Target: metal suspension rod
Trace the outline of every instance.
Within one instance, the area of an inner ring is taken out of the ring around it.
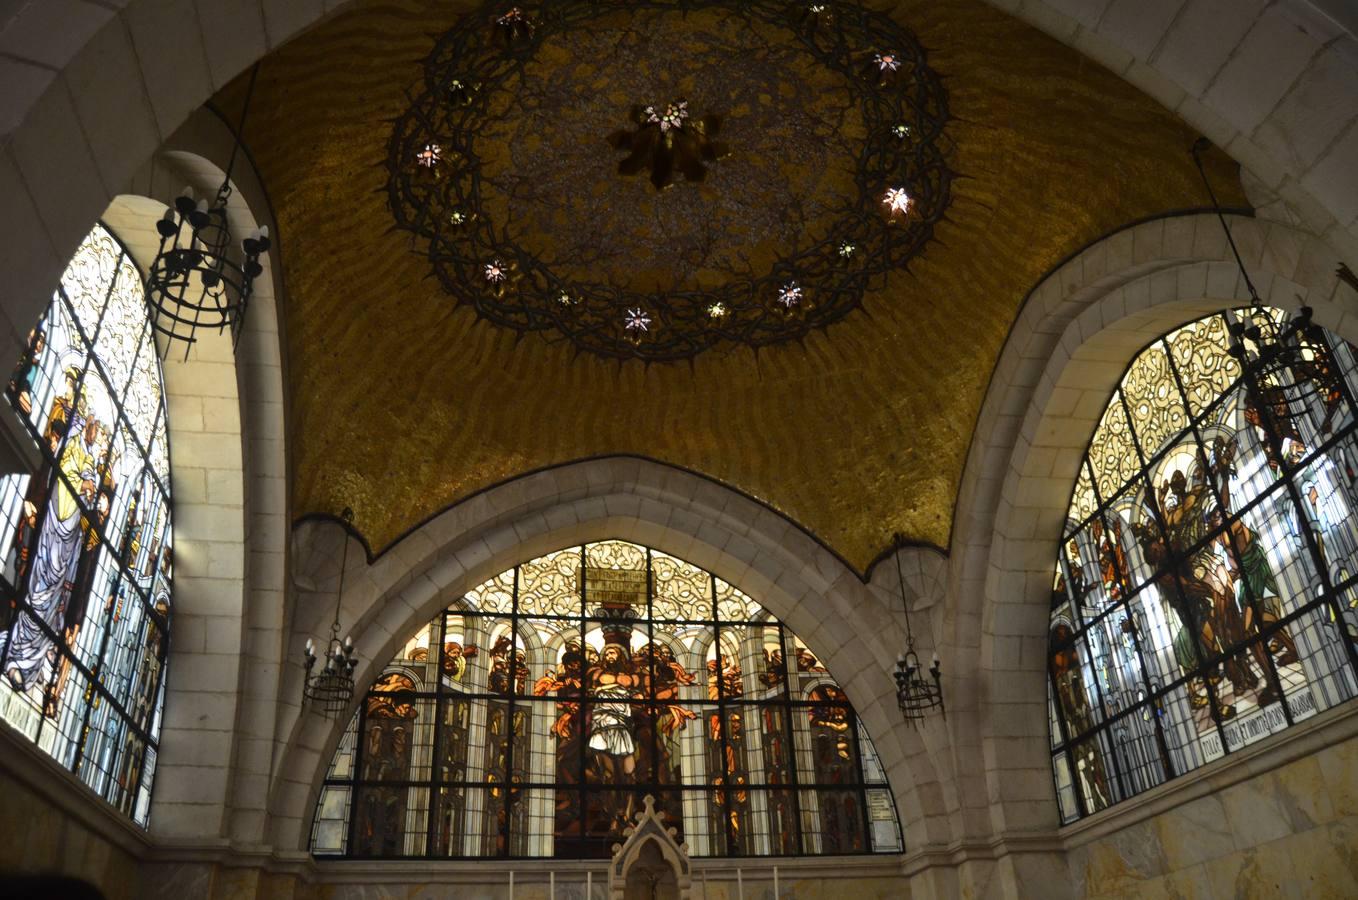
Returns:
[[[1201,158],[1202,151],[1212,146],[1206,137],[1200,137],[1192,146],[1191,153],[1212,204],[1215,213],[1224,232],[1238,267],[1243,277],[1251,298],[1255,306],[1262,306],[1262,302],[1244,264],[1215,192],[1212,187]]]

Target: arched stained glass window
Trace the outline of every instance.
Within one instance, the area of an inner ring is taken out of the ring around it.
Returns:
[[[160,720],[171,597],[171,523],[167,424],[161,368],[148,322],[140,272],[119,242],[101,225],[94,227],[71,260],[7,385],[6,395],[40,447],[42,461],[35,475],[0,477],[0,589],[0,716],[139,824],[147,823]]]
[[[814,653],[742,591],[683,561],[635,544],[609,541],[561,550],[517,566],[472,590],[412,637],[363,698],[327,772],[312,831],[312,853],[366,857],[606,857],[647,793],[696,856],[899,853],[903,842],[882,766],[846,698]]]
[[[1068,823],[1235,751],[1355,696],[1358,641],[1358,448],[1355,444],[1355,348],[1316,326],[1297,337],[1290,363],[1245,371],[1230,354],[1226,313],[1187,324],[1149,345],[1130,364],[1098,425],[1080,470],[1056,562],[1050,626],[1049,702],[1054,771],[1062,819]],[[1252,313],[1281,322],[1281,311]]]

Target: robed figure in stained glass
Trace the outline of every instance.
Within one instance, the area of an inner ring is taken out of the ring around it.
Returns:
[[[27,600],[30,611],[53,632],[63,632],[66,606],[75,585],[77,569],[90,525],[81,508],[93,509],[101,480],[101,468],[108,449],[108,429],[89,408],[83,393],[68,426],[69,436],[60,456],[55,487],[50,492],[28,571]],[[25,691],[50,676],[57,659],[56,646],[47,632],[29,617],[20,616],[9,635],[6,674],[14,688]]]
[[[99,794],[144,826],[149,813],[171,592],[168,430],[161,372],[146,313],[141,273],[109,230],[96,224],[73,256],[9,378],[4,394],[40,451],[34,473],[0,476],[0,583],[5,597],[0,621],[0,718],[35,742]],[[153,516],[142,510],[135,495],[155,496]],[[143,527],[153,527],[149,554],[140,544]]]

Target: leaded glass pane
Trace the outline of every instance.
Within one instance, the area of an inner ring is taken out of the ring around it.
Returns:
[[[85,238],[69,263],[61,279],[59,296],[63,296],[72,309],[87,343],[94,340],[104,306],[121,260],[124,255],[121,247],[113,236],[104,228],[97,226]]]
[[[1119,401],[1121,393],[1115,392],[1114,399],[1106,409],[1095,432],[1087,458],[1093,488],[1101,498],[1111,498],[1117,496],[1124,486],[1136,473],[1140,467],[1137,446],[1123,406]]]
[[[170,533],[168,457],[163,438],[154,464],[160,479],[150,479],[146,451],[158,416],[164,429],[161,373],[150,338],[140,274],[128,254],[107,230],[97,225],[82,243],[64,273],[50,305],[33,330],[5,392],[41,451],[41,465],[32,476],[0,478],[0,546],[5,550],[0,580],[7,601],[0,625],[0,714],[141,826],[147,821],[157,735],[170,601]]]
[[[1093,474],[1078,481],[1055,570],[1049,652],[1053,767],[1063,822],[1074,820],[1247,746],[1354,695],[1358,643],[1358,605],[1348,607],[1351,576],[1358,571],[1355,470],[1353,348],[1315,326],[1303,333],[1288,364],[1245,370],[1227,351],[1230,338],[1225,314],[1189,323],[1150,345],[1129,366],[1090,444],[1085,464]],[[1285,318],[1276,309],[1259,314],[1275,324]]]
[[[605,857],[648,793],[697,855],[900,852],[900,831],[883,770],[846,697],[814,652],[741,591],[691,564],[627,542],[607,541],[561,550],[526,562],[479,585],[403,644],[359,703],[359,712],[331,762],[311,833],[316,852],[355,856],[506,857]]]

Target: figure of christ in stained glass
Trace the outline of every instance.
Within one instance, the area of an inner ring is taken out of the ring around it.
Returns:
[[[621,784],[632,780],[635,770],[638,747],[632,701],[643,698],[642,687],[644,676],[639,671],[625,645],[617,640],[615,633],[608,635],[597,662],[586,672],[586,683],[591,699],[588,724],[593,780],[597,783]]]

